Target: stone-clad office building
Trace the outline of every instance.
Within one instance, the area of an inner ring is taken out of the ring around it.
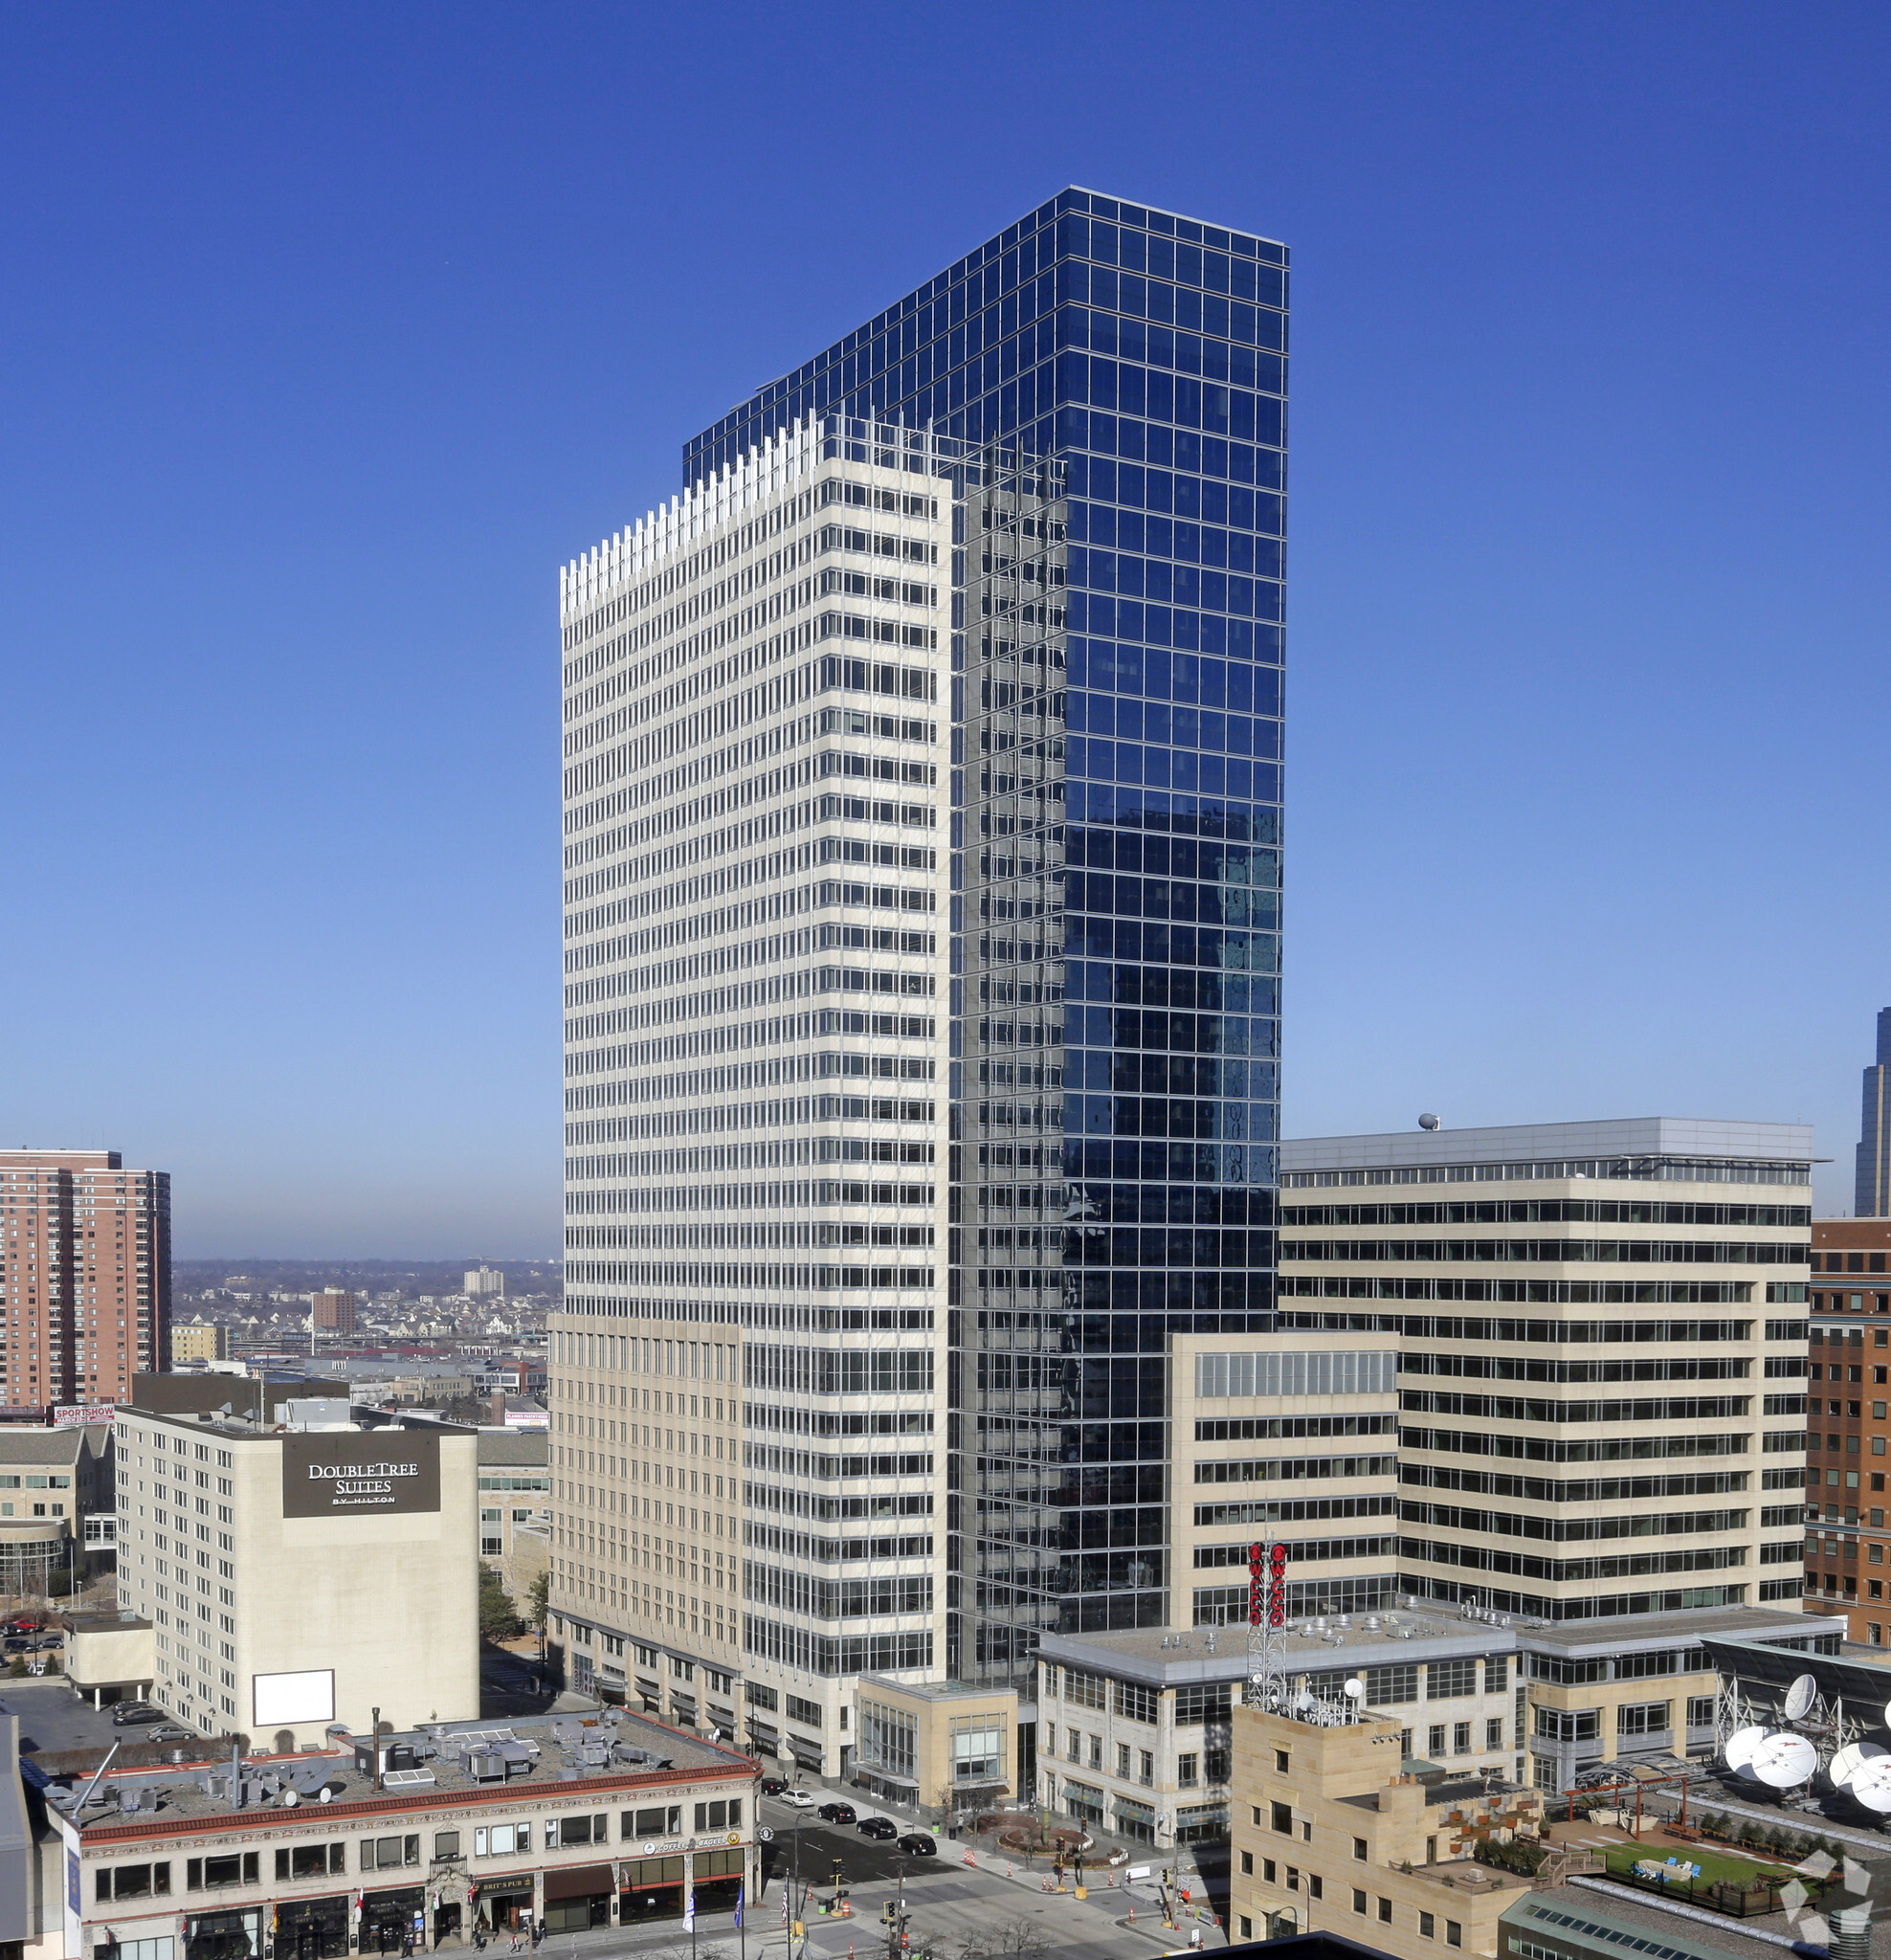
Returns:
[[[1807,1286],[1813,1134],[1803,1125],[1656,1118],[1291,1140],[1283,1149],[1281,1321],[1287,1328],[1369,1332],[1395,1338],[1399,1348],[1400,1591],[1423,1601],[1472,1604],[1555,1623],[1700,1609],[1798,1605],[1806,1468]]]
[[[1189,1610],[1190,1576],[1175,1573],[1167,1466],[1172,1342],[1206,1337],[1229,1351],[1272,1326],[1277,1116],[1285,250],[1255,236],[1069,189],[755,397],[686,447],[684,495],[565,571],[567,1303],[554,1332],[561,1520],[554,1575],[579,1669],[654,1699],[683,1695],[843,1763],[842,1683],[862,1667],[1031,1685],[1041,1633],[1164,1624]]]
[[[847,1745],[840,1682],[864,1670],[931,1670],[942,1649],[950,948],[950,625],[954,486],[933,443],[871,451],[804,428],[762,449],[566,574],[567,1296],[552,1330],[556,1545],[552,1590],[577,1677],[726,1731],[744,1718],[773,1747],[791,1705],[811,1758]]]

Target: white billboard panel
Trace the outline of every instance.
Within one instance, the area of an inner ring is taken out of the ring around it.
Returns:
[[[257,1675],[254,1677],[255,1723],[258,1728],[280,1725],[333,1721],[334,1717],[334,1670],[313,1670]]]

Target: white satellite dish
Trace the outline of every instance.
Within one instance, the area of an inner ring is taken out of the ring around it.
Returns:
[[[1810,1781],[1818,1767],[1817,1748],[1809,1737],[1791,1732],[1780,1732],[1769,1736],[1756,1748],[1747,1772],[1769,1787],[1781,1789],[1793,1788]]]
[[[1849,1794],[1865,1807],[1880,1812],[1891,1812],[1891,1761],[1874,1758],[1854,1772],[1847,1787]]]
[[[1356,1702],[1365,1699],[1366,1691],[1364,1683],[1355,1679],[1349,1679],[1344,1685],[1343,1691],[1348,1699]]]
[[[1750,1762],[1755,1748],[1771,1731],[1762,1726],[1747,1726],[1735,1731],[1727,1740],[1722,1756],[1727,1768],[1738,1772],[1744,1772]]]
[[[1788,1720],[1798,1721],[1810,1711],[1816,1698],[1817,1686],[1815,1678],[1808,1674],[1800,1674],[1791,1684],[1786,1694],[1783,1713]]]
[[[1828,1778],[1835,1788],[1844,1789],[1868,1762],[1891,1757],[1883,1746],[1869,1741],[1845,1746],[1835,1753],[1827,1769]]]
[[[281,1808],[292,1809],[296,1807],[300,1800],[299,1793],[293,1787],[283,1793],[281,1799]]]

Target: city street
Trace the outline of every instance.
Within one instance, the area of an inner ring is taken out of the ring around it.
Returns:
[[[772,1952],[786,1955],[781,1922],[781,1887],[793,1868],[795,1821],[799,1818],[801,1882],[813,1887],[807,1919],[808,1951],[823,1960],[868,1960],[886,1951],[881,1904],[900,1895],[902,1873],[910,1953],[931,1952],[940,1960],[956,1960],[970,1946],[994,1954],[1016,1950],[1017,1932],[1050,1957],[1071,1950],[1144,1960],[1188,1947],[1188,1930],[1164,1927],[1158,1889],[1152,1881],[1129,1884],[1123,1873],[1091,1873],[1087,1899],[1049,1890],[1050,1873],[1001,1855],[971,1850],[949,1838],[939,1838],[937,1857],[916,1857],[800,1811],[765,1797],[760,1806],[763,1824],[777,1834],[765,1867],[767,1889],[747,1927],[770,1943]],[[820,1916],[820,1903],[832,1897],[833,1860],[839,1858],[853,1917]],[[905,1832],[917,1828],[910,1816],[859,1801],[857,1794],[811,1786],[818,1799],[843,1794],[863,1815],[887,1815]],[[1204,1945],[1225,1946],[1224,1929],[1203,1924]],[[716,1942],[727,1945],[719,1924]]]

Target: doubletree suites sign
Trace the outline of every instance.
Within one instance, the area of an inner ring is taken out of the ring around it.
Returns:
[[[433,1512],[440,1507],[438,1436],[431,1433],[386,1430],[367,1433],[293,1433],[282,1437],[283,1515],[287,1518]]]

